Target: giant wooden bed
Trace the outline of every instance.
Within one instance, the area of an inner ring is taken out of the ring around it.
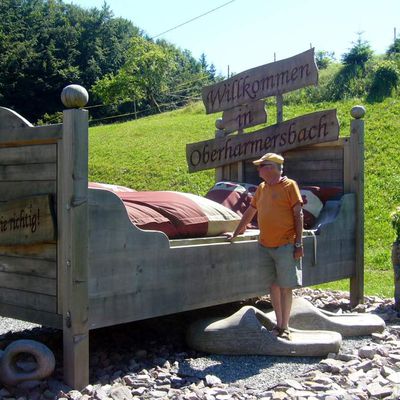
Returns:
[[[260,258],[256,231],[250,231],[231,244],[223,237],[169,240],[162,232],[140,230],[130,222],[122,201],[112,192],[100,189],[88,189],[88,112],[80,109],[65,110],[63,124],[35,127],[11,110],[0,108],[0,206],[18,209],[24,201],[42,207],[40,214],[48,212],[47,231],[39,235],[42,224],[37,227],[38,236],[15,232],[13,238],[0,236],[0,315],[34,322],[63,330],[65,383],[79,389],[88,384],[89,330],[112,325],[230,302],[265,294],[268,280]],[[344,194],[340,200],[328,202],[320,216],[315,231],[305,231],[304,286],[350,277],[352,304],[362,301],[363,263],[363,128],[361,119],[353,119],[351,136],[331,142],[285,152],[287,175],[298,180],[300,184],[342,186]],[[250,182],[257,179],[249,160],[240,166],[234,165],[220,170],[220,178]]]

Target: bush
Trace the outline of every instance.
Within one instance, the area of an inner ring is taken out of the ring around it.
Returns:
[[[396,234],[396,241],[399,242],[400,242],[400,207],[397,207],[390,215],[393,229],[395,230]]]
[[[386,60],[379,63],[376,68],[373,79],[372,84],[369,91],[367,99],[369,101],[381,101],[385,98],[391,96],[393,92],[397,87],[399,82],[400,73],[398,67],[394,61]]]

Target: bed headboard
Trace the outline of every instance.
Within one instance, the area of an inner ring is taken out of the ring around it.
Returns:
[[[87,103],[83,87],[65,88],[62,97],[65,106],[77,108],[63,111],[63,124],[35,127],[22,117],[10,109],[0,107],[0,301],[0,315],[24,320],[63,329],[64,350],[64,364],[69,366],[65,372],[67,382],[88,382],[88,376],[80,376],[79,368],[71,367],[86,363],[88,359],[88,159],[88,112],[79,108]]]

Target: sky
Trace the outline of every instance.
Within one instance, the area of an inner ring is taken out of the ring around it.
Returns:
[[[369,0],[357,1],[341,0],[329,1],[318,0],[224,0],[106,0],[116,17],[124,17],[152,37],[222,5],[227,4],[211,13],[160,36],[180,48],[189,50],[197,60],[203,52],[209,64],[213,63],[220,74],[227,76],[228,67],[231,73],[238,73],[274,61],[290,57],[313,47],[317,50],[333,51],[337,60],[350,49],[360,33],[363,40],[367,40],[376,54],[383,54],[394,40],[394,28],[400,38],[400,0]],[[65,0],[85,8],[101,8],[105,0]]]

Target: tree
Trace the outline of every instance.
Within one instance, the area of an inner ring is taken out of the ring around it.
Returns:
[[[207,61],[206,56],[203,52],[200,56],[199,61],[202,71],[205,72],[208,70],[208,65]]]
[[[400,38],[396,38],[394,41],[394,43],[390,45],[386,53],[388,56],[396,54],[400,54]]]
[[[326,69],[329,65],[335,59],[334,55],[335,53],[334,52],[330,52],[323,50],[319,51],[318,50],[315,57],[316,59],[316,63],[318,68],[321,69]]]
[[[60,0],[1,0],[0,5],[0,104],[14,109],[30,120],[35,121],[46,113],[51,114],[61,110],[60,94],[63,87],[71,83],[79,83],[88,88],[105,73],[116,73],[125,61],[125,51],[132,36],[140,32],[130,21],[113,17],[106,3],[100,11],[96,9],[86,10],[74,5],[65,4]]]
[[[373,52],[368,42],[361,39],[362,38],[360,33],[356,42],[353,42],[353,47],[349,51],[342,56],[342,60],[345,65],[354,66],[360,66],[363,70],[367,61],[373,56]]]
[[[150,102],[160,111],[159,105],[156,99],[157,96],[168,88],[167,83],[174,69],[174,64],[170,53],[160,46],[141,37],[134,37],[131,41],[130,47],[127,54],[125,63],[117,74],[109,74],[95,84],[92,89],[106,103],[121,102],[135,100],[146,100]]]

